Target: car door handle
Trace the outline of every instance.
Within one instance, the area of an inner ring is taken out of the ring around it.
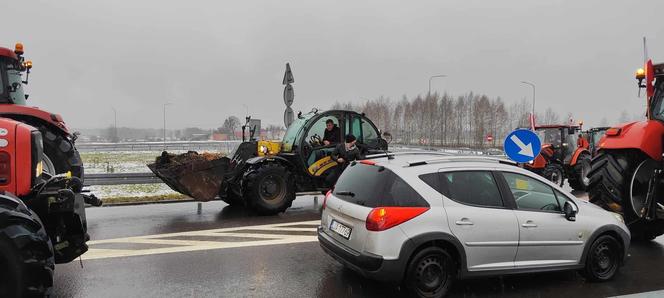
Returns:
[[[527,228],[533,228],[537,227],[537,224],[536,224],[532,221],[529,220],[527,221],[521,225],[522,227]]]
[[[456,225],[474,225],[474,223],[467,218],[462,218],[462,219],[455,222]]]

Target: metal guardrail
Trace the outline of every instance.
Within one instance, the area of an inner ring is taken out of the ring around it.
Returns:
[[[98,152],[121,151],[160,151],[164,150],[169,151],[189,151],[206,150],[224,152],[230,153],[237,148],[241,142],[240,140],[235,140],[231,141],[200,141],[178,142],[138,142],[116,143],[86,143],[80,142],[76,143],[76,148],[81,152]]]
[[[100,174],[86,174],[84,182],[87,185],[111,185],[134,184],[154,184],[163,183],[162,180],[157,177],[152,173],[102,173]]]

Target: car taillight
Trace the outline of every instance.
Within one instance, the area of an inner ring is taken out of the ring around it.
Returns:
[[[429,210],[429,207],[376,207],[368,214],[366,221],[366,229],[370,231],[384,231],[412,219]]]
[[[322,206],[323,211],[326,207],[326,204],[327,200],[331,194],[332,192],[332,190],[328,190],[328,191],[325,196],[324,199]]]

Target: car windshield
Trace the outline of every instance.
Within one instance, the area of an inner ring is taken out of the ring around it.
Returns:
[[[9,62],[5,62],[6,73],[8,81],[9,92],[11,100],[14,104],[21,105],[25,105],[26,103],[22,80],[21,71],[19,68],[17,63]]]
[[[557,128],[538,128],[537,130],[536,128],[536,133],[540,139],[541,143],[544,144],[559,144],[561,141],[561,133],[559,129]]]
[[[298,136],[305,125],[315,114],[313,113],[310,113],[303,115],[299,118],[295,119],[288,128],[286,132],[282,141],[282,152],[292,152],[295,143]]]

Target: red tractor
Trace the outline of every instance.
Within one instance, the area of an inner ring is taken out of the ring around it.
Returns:
[[[563,185],[565,179],[567,179],[571,187],[576,190],[585,190],[589,182],[587,175],[590,169],[591,154],[588,150],[588,141],[580,135],[581,125],[541,125],[534,128],[542,143],[541,153],[531,162],[524,165],[525,168],[537,173],[559,185]]]
[[[647,100],[646,120],[627,123],[608,129],[599,143],[598,155],[593,159],[590,175],[589,198],[591,202],[623,215],[632,233],[632,238],[645,240],[652,239],[664,233],[664,177],[662,173],[662,156],[664,145],[664,64],[653,65],[649,59],[644,68],[637,71],[636,76],[640,88],[645,88]]]
[[[33,63],[23,57],[24,52],[22,44],[17,43],[14,50],[0,47],[0,117],[10,118],[27,124],[36,128],[42,133],[44,145],[44,171],[52,175],[70,172],[75,176],[82,180],[84,176],[83,163],[74,145],[77,136],[69,131],[60,115],[44,111],[34,107],[25,106],[28,96],[24,91],[24,86],[28,84],[28,79]],[[27,74],[24,81],[23,73]]]
[[[0,118],[0,273],[0,297],[44,296],[49,294],[53,281],[54,264],[70,262],[87,251],[88,236],[85,213],[85,203],[99,206],[101,202],[96,197],[80,194],[83,184],[79,178],[73,177],[70,173],[53,175],[44,172],[43,164],[44,157],[42,135],[38,129],[18,121],[6,118]]]

